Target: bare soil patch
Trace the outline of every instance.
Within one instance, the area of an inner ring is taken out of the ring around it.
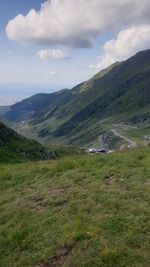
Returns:
[[[60,250],[57,250],[53,258],[48,260],[47,262],[42,263],[35,267],[62,267],[65,263],[70,255],[72,254],[73,250],[73,245],[68,245],[64,246],[65,247],[58,249]]]

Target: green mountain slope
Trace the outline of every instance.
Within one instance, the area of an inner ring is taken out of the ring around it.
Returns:
[[[28,140],[25,138],[17,134],[16,132],[9,128],[1,122],[0,123],[0,163],[3,162],[13,162],[27,160],[35,160],[50,159],[55,158],[55,153],[51,152],[43,146],[38,143],[37,142],[32,140]]]
[[[149,132],[150,108],[150,50],[146,50],[138,53],[129,59],[123,62],[114,64],[105,70],[102,71],[97,74],[91,79],[75,87],[71,90],[63,90],[57,93],[44,96],[46,100],[45,102],[42,95],[34,96],[33,97],[13,106],[11,111],[5,116],[8,120],[17,122],[18,131],[27,136],[35,137],[40,140],[43,140],[55,143],[84,145],[88,145],[99,142],[98,141],[99,136],[108,133],[113,129],[114,125],[121,123],[127,125],[135,126],[142,127],[146,124]],[[38,110],[33,108],[37,104]],[[43,104],[38,105],[38,101]]]

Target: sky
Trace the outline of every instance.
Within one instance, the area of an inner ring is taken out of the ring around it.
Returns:
[[[66,87],[70,88],[77,84],[90,78],[96,73],[117,61],[121,61],[126,59],[139,51],[150,48],[150,0],[144,0],[64,0],[0,0],[0,105],[7,105],[29,96],[37,92],[52,92]]]

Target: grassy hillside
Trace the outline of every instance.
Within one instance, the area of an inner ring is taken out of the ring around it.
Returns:
[[[150,80],[150,50],[139,53],[125,62],[116,64],[106,70],[101,72],[95,76],[89,81],[85,83],[80,87],[80,91],[83,96],[80,101],[87,104],[87,105],[79,111],[53,133],[57,137],[68,136],[71,141],[82,140],[82,133],[75,139],[76,134],[81,132],[83,128],[85,131],[85,135],[89,136],[89,127],[96,125],[98,121],[102,123],[99,126],[99,132],[101,132],[101,125],[105,131],[105,120],[107,119],[106,125],[111,124],[113,122],[121,122],[135,124],[142,124],[150,118],[150,86],[149,88]]]
[[[94,267],[129,267],[133,266],[138,267],[149,267],[149,235],[150,231],[149,227],[150,181],[150,167],[149,163],[150,155],[150,148],[145,149],[137,149],[130,151],[103,156],[97,156],[83,155],[63,158],[55,161],[39,162],[19,164],[2,164],[0,170],[0,185],[1,189],[0,200],[0,218],[1,224],[0,237],[0,267],[6,267],[10,266],[17,267],[39,267],[70,266],[79,267],[83,266]]]
[[[63,90],[59,92],[48,95],[37,95],[13,106],[11,111],[5,117],[11,121],[18,123],[14,125],[16,126],[19,132],[27,136],[35,137],[38,140],[42,140],[49,142],[64,144],[89,145],[96,141],[99,136],[112,130],[114,124],[118,124],[122,123],[140,127],[149,122],[150,118],[150,50],[137,53],[138,54],[123,62],[114,64],[105,70],[101,71],[88,81],[78,85],[71,90]]]
[[[13,162],[27,160],[33,160],[48,159],[55,158],[55,153],[50,151],[50,150],[45,148],[45,147],[33,140],[29,140],[17,134],[16,132],[9,128],[1,122],[0,123],[0,163],[3,162]]]

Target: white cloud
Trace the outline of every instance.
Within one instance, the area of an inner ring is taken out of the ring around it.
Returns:
[[[55,71],[50,71],[45,73],[47,74],[45,75],[50,76],[55,76],[57,72]]]
[[[53,59],[60,60],[67,59],[68,57],[67,52],[65,50],[59,49],[42,49],[44,50],[39,50],[37,53],[37,54],[41,60]]]
[[[107,67],[113,63],[117,61],[121,61],[126,59],[128,58],[139,51],[144,50],[150,48],[150,25],[140,25],[142,26],[131,27],[118,33],[116,39],[113,39],[109,41],[104,45],[102,55],[101,55],[99,63],[95,65],[90,65],[91,68],[97,68],[102,69]]]
[[[69,47],[88,47],[92,45],[94,39],[99,35],[104,32],[112,30],[119,26],[134,26],[150,22],[150,4],[149,0],[83,0],[49,0],[42,4],[39,11],[33,10],[35,9],[30,10],[26,16],[19,14],[13,19],[9,21],[6,27],[6,33],[10,39],[22,42],[33,43],[48,45],[63,45]]]

